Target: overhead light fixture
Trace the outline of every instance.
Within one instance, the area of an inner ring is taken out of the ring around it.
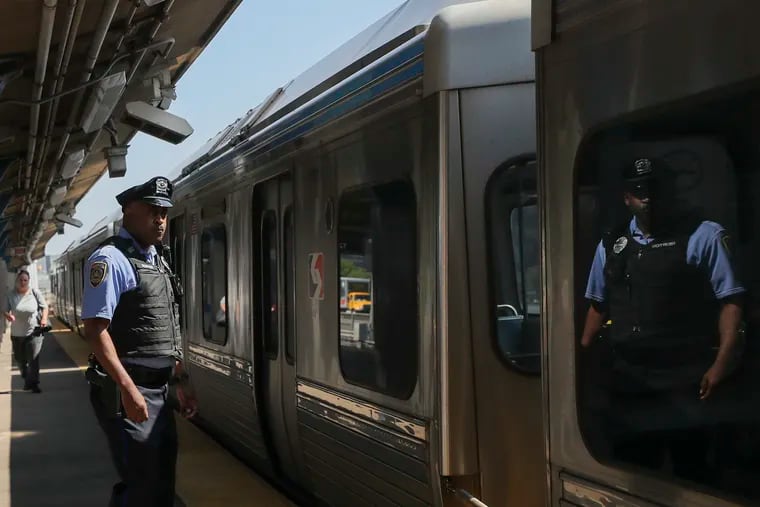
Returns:
[[[143,0],[143,2],[146,6],[150,7],[164,2],[166,0]]]
[[[66,185],[62,185],[52,190],[50,197],[49,202],[54,207],[59,205],[64,199],[67,193],[67,189]]]
[[[128,145],[117,146],[113,146],[104,148],[103,152],[107,160],[109,175],[110,178],[124,177],[127,168],[126,157],[128,150]]]
[[[55,219],[66,224],[68,224],[78,228],[84,224],[79,220],[74,218],[64,213],[59,213],[55,215]]]
[[[113,112],[126,86],[126,73],[123,71],[112,75],[102,80],[94,89],[84,110],[81,123],[82,130],[86,133],[94,132],[102,128]]]
[[[55,214],[55,209],[54,207],[50,207],[48,208],[47,208],[43,211],[42,216],[43,220],[51,220]]]
[[[74,177],[79,171],[84,163],[85,155],[85,151],[83,148],[74,151],[70,153],[65,157],[61,167],[61,178],[68,180]]]
[[[138,130],[173,144],[179,144],[192,134],[194,130],[185,119],[153,106],[145,102],[136,101],[127,103],[124,117],[122,123],[129,125]]]

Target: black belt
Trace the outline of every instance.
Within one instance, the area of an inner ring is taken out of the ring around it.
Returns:
[[[166,385],[169,381],[172,375],[172,368],[166,368],[158,369],[145,367],[134,365],[124,365],[125,369],[136,385],[149,388],[157,388]]]

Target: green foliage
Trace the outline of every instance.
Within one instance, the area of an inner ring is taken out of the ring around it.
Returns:
[[[345,259],[340,259],[340,277],[350,277],[357,278],[370,279],[370,273],[365,269],[357,265],[352,261]]]

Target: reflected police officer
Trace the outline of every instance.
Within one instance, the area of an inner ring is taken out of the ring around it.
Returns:
[[[629,222],[603,239],[596,248],[585,297],[591,302],[580,344],[588,348],[609,317],[609,342],[613,352],[609,388],[618,407],[648,399],[674,400],[674,394],[681,394],[689,399],[708,399],[733,368],[738,350],[738,331],[741,318],[740,297],[745,291],[733,268],[726,230],[719,224],[688,215],[676,216],[674,209],[674,173],[662,160],[641,158],[624,168],[624,202],[633,216]],[[634,439],[629,442],[633,449],[625,459],[645,465],[657,452],[647,452],[647,442]],[[683,475],[694,475],[693,455],[684,454],[683,463],[679,463],[678,452],[670,446],[675,472],[683,465]]]
[[[123,212],[123,226],[117,235],[108,239],[91,254],[86,265],[82,312],[86,338],[93,352],[87,375],[91,385],[91,401],[99,423],[106,434],[113,459],[121,480],[113,488],[110,506],[168,507],[174,505],[174,490],[177,449],[177,437],[172,407],[167,403],[169,383],[176,383],[180,408],[184,416],[192,417],[196,410],[196,402],[183,371],[178,309],[181,290],[178,279],[171,271],[161,242],[166,229],[168,207],[172,206],[172,185],[165,177],[156,177],[143,184],[131,188],[116,196]]]

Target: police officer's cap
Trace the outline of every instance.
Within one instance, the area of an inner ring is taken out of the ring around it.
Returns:
[[[651,158],[638,158],[625,165],[623,173],[623,177],[626,191],[641,196],[647,196],[654,191],[655,176],[663,170],[662,164],[659,160]]]
[[[160,176],[152,179],[140,185],[135,186],[128,189],[116,196],[116,199],[120,205],[124,206],[136,200],[141,200],[153,205],[167,208],[174,206],[171,199],[173,191],[173,186],[167,178]]]

